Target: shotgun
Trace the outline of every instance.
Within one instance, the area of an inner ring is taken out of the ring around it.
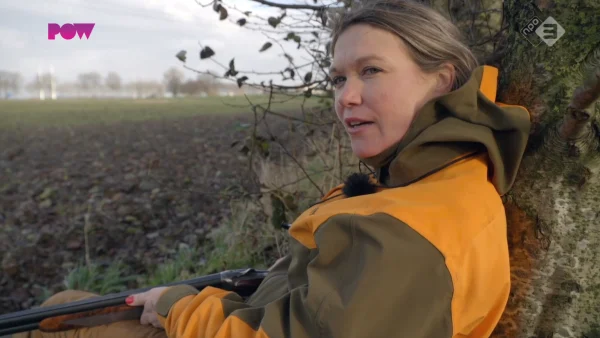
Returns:
[[[166,286],[172,286],[184,284],[190,285],[200,290],[208,286],[217,287],[229,291],[234,291],[244,298],[250,296],[258,287],[267,274],[268,270],[242,269],[236,269],[167,284],[105,295],[82,300],[69,303],[37,308],[6,314],[0,316],[0,336],[16,333],[37,330],[44,332],[57,332],[70,330],[78,328],[102,325],[121,320],[140,319],[143,307],[134,307],[126,305],[125,300],[129,295],[145,292],[155,287]]]

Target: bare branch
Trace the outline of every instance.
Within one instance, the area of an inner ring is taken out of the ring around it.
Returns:
[[[307,177],[302,177],[300,178],[295,180],[284,184],[280,186],[277,186],[273,189],[267,189],[262,193],[266,193],[278,191],[284,191],[284,188],[298,183],[302,181],[307,179]],[[333,170],[333,168],[326,168],[321,170],[312,172],[313,175],[317,175],[329,172]],[[289,192],[287,193],[291,193],[293,192]]]
[[[265,5],[273,7],[275,7],[283,9],[299,9],[312,10],[316,11],[323,10],[327,7],[323,6],[307,5],[295,4],[284,4],[276,3],[271,1],[263,0],[252,0],[252,1]]]
[[[199,2],[201,1],[197,0],[196,1],[196,3],[202,7],[205,7],[212,6],[214,2],[214,0],[209,2],[208,4],[203,4]]]
[[[275,143],[276,141],[282,149],[296,164],[301,170],[314,187],[318,190],[321,195],[325,195],[323,191],[316,182],[315,183],[309,174],[308,174],[306,170],[302,165],[287,149],[282,143],[278,141],[278,139],[274,137],[272,133],[266,120],[264,120],[265,125],[268,132],[272,139],[275,139]],[[271,96],[273,91],[272,92],[272,87],[271,90]],[[305,122],[307,121],[302,121]]]
[[[265,108],[264,112],[273,115],[283,118],[293,121],[301,122],[307,124],[318,126],[321,126],[331,124],[329,123],[316,123],[286,115],[281,113],[275,112],[271,110],[266,110]],[[264,109],[259,105],[255,106]]]

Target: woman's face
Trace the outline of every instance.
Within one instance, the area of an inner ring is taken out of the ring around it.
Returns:
[[[335,88],[335,107],[337,116],[343,124],[350,137],[354,154],[362,159],[374,156],[402,139],[419,109],[428,101],[447,89],[448,85],[438,73],[424,73],[410,58],[402,40],[392,33],[363,24],[359,24],[350,27],[340,35],[335,46],[333,62],[330,74]]]

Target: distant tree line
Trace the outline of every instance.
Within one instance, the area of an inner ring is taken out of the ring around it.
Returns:
[[[4,98],[18,93],[21,88],[23,80],[22,76],[17,72],[12,72],[0,70],[0,98]]]
[[[237,86],[220,81],[214,77],[206,74],[200,74],[195,78],[186,78],[184,73],[177,68],[171,67],[163,75],[162,81],[152,80],[136,80],[125,83],[118,72],[109,72],[104,76],[96,71],[80,73],[74,82],[59,82],[55,74],[48,73],[42,73],[36,76],[27,83],[23,82],[23,77],[20,73],[0,70],[0,99],[9,98],[19,93],[23,89],[28,92],[35,93],[42,90],[49,94],[54,89],[59,95],[100,96],[126,96],[131,95],[139,98],[148,97],[161,97],[168,93],[175,97],[186,96],[208,96],[234,94],[241,94],[242,92]]]

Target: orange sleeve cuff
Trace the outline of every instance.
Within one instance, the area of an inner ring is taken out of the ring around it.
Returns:
[[[219,328],[224,320],[223,310],[221,302],[221,299],[232,292],[209,286],[204,288],[200,293],[197,289],[195,294],[186,293],[185,289],[179,290],[166,290],[159,299],[162,305],[161,307],[162,313],[158,312],[158,302],[157,305],[157,311],[160,322],[165,329],[168,335],[185,336],[183,332],[211,332]],[[172,289],[181,287],[177,286]]]

